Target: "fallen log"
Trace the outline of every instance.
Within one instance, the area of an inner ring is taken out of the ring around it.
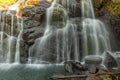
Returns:
[[[75,78],[86,78],[91,76],[95,76],[106,75],[120,75],[120,72],[107,72],[103,73],[99,73],[95,74],[81,75],[75,75],[63,76],[53,76],[49,79],[55,80],[56,79],[62,79]]]

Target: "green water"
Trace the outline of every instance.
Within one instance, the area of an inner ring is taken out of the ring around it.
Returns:
[[[27,65],[13,64],[1,64],[0,67],[0,80],[49,80],[49,77],[54,75],[57,74],[64,74],[64,70],[63,65]]]

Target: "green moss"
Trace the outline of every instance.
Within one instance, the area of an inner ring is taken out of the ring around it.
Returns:
[[[106,7],[112,14],[116,15],[119,15],[120,13],[120,2],[116,2],[109,1],[106,3]]]
[[[112,78],[107,78],[104,80],[112,80]]]

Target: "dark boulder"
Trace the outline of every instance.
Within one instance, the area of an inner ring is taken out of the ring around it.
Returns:
[[[66,61],[65,63],[64,61],[64,66],[66,71],[69,73],[74,74],[79,74],[83,71],[87,71],[88,69],[88,67],[84,65],[83,66],[80,62],[72,61]]]
[[[107,67],[106,68],[110,69],[118,66],[117,62],[113,55],[109,52],[105,52],[103,64]]]
[[[98,72],[100,70],[95,66],[94,65],[89,68],[89,73],[94,74]]]

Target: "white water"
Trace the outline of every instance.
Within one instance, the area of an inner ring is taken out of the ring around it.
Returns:
[[[16,48],[15,59],[15,63],[20,63],[20,46],[21,48],[20,43],[21,39],[22,41],[23,28],[23,19],[17,19],[17,24],[19,29],[19,33],[17,39]]]
[[[94,8],[93,7],[92,0],[83,0],[81,1],[82,13],[82,17],[85,18],[90,18],[94,19],[95,17]]]
[[[108,32],[106,27],[103,22],[102,22],[99,20],[95,19],[94,9],[93,8],[92,1],[90,0],[82,0],[81,4],[82,6],[82,19],[83,17],[82,26],[83,27],[82,34],[82,44],[83,42],[82,46],[82,50],[83,56],[94,54],[92,55],[100,55],[105,51],[111,51],[110,41],[108,40],[110,40],[109,37],[109,32]]]
[[[21,0],[18,1],[18,2],[11,6],[8,10],[9,11],[0,11],[0,54],[1,52],[0,57],[1,55],[0,62],[3,63],[12,63],[16,62],[14,63],[19,63],[20,61],[20,40],[22,40],[23,24],[23,20],[19,18],[17,20],[16,14],[18,13],[14,14],[8,13],[10,12],[17,9],[19,5],[21,2]]]
[[[51,62],[58,63],[68,60],[74,60],[78,61],[79,59],[79,44],[77,36],[77,29],[76,25],[71,23],[68,18],[68,14],[66,9],[64,7],[57,3],[59,1],[55,0],[54,1],[51,6],[47,9],[46,24],[46,29],[44,34],[43,37],[38,38],[35,42],[35,44],[31,47],[29,51],[30,51],[29,54],[30,56],[29,61],[33,61],[30,63],[39,63],[44,62],[44,61],[48,63]],[[55,12],[57,13],[61,12],[64,13],[60,15],[56,15]],[[62,21],[61,19],[62,16]]]

